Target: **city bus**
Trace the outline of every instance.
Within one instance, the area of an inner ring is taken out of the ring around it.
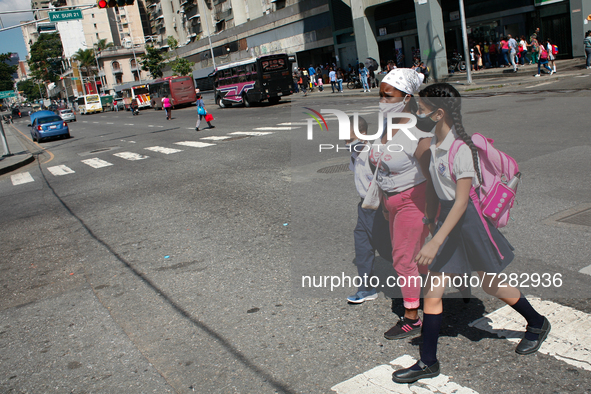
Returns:
[[[153,81],[149,85],[149,91],[151,102],[151,106],[156,110],[162,110],[162,98],[168,96],[171,100],[172,105],[176,107],[193,104],[196,100],[196,96],[194,83],[191,76],[185,76],[181,77],[167,77]]]
[[[103,110],[100,97],[98,94],[89,94],[91,95],[80,96],[77,98],[78,110],[80,113],[82,115],[99,112],[102,112]]]
[[[131,110],[131,103],[133,99],[137,99],[138,106],[140,109],[150,107],[151,104],[150,99],[149,90],[147,85],[139,85],[135,86],[121,90],[121,94],[123,98],[124,106],[126,110]]]
[[[293,81],[290,66],[290,62],[287,54],[276,54],[263,56],[233,63],[222,65],[216,68],[214,76],[215,101],[222,108],[241,103],[248,107],[252,104],[267,100],[271,103],[278,103],[281,97],[293,94]]]

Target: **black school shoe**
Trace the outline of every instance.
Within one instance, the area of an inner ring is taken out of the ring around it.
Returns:
[[[422,369],[418,370],[413,370],[409,368],[395,371],[392,375],[392,380],[397,383],[412,383],[420,379],[437,377],[440,373],[440,369],[439,362],[435,362],[432,366],[426,366],[423,362],[419,360],[416,364]]]
[[[534,353],[538,351],[544,341],[547,337],[551,329],[551,325],[545,316],[544,318],[544,322],[541,328],[535,328],[528,326],[526,327],[526,331],[539,335],[537,340],[529,340],[524,337],[516,347],[515,352],[521,355],[526,355]]]

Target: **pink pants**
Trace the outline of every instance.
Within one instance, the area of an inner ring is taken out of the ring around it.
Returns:
[[[384,205],[389,213],[390,232],[392,239],[392,250],[393,266],[399,276],[406,279],[400,279],[401,289],[405,309],[415,309],[419,307],[420,291],[421,291],[419,274],[428,274],[428,267],[424,265],[419,267],[414,260],[424,243],[429,231],[427,225],[423,224],[422,219],[424,215],[426,188],[426,181],[416,186],[391,197],[384,195]]]

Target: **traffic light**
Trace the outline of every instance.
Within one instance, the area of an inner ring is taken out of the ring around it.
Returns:
[[[97,3],[98,8],[101,9],[118,7],[122,7],[128,5],[134,5],[135,1],[136,0],[98,0]]]

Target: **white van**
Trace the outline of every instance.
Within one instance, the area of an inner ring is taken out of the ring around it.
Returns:
[[[99,112],[103,112],[101,101],[99,95],[95,94],[91,94],[89,95],[81,96],[77,98],[78,109],[82,115]]]

